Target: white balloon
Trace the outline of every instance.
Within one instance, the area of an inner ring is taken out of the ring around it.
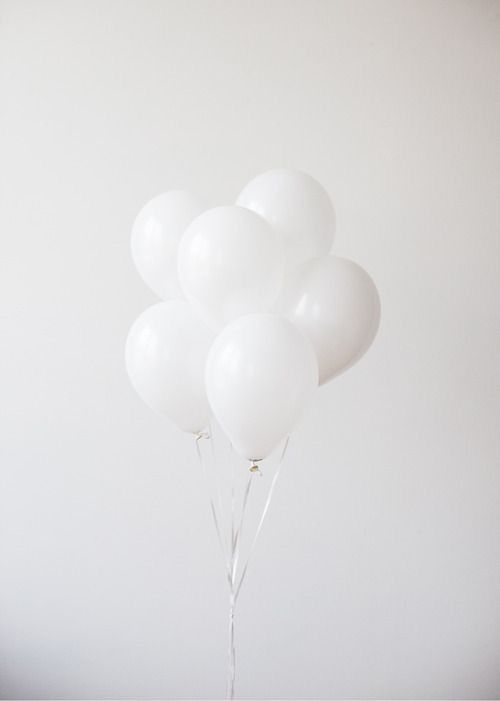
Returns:
[[[132,327],[127,338],[125,355],[127,371],[133,386],[141,398],[152,408],[168,417],[183,431],[197,433],[207,426],[211,414],[205,390],[204,374],[206,358],[214,336],[186,301],[172,300],[154,305],[141,314]]]
[[[244,457],[253,460],[265,458],[293,428],[307,402],[318,385],[318,369],[314,351],[308,340],[287,320],[277,315],[268,313],[247,315],[238,319],[225,328],[216,338],[209,352],[206,368],[206,381],[207,393],[214,415],[230,439],[236,451]]]
[[[182,294],[177,278],[177,249],[180,238],[191,221],[205,210],[205,206],[197,197],[187,191],[174,190],[159,195],[151,200],[141,209],[133,225],[131,241],[132,258],[139,273],[148,286],[162,299],[181,298]]]
[[[380,318],[380,302],[377,290],[372,280],[365,270],[351,260],[338,257],[328,256],[307,262],[289,278],[277,303],[276,310],[288,317],[309,339],[314,347],[318,359],[320,384],[323,384],[351,366],[366,352],[377,334]]]
[[[179,246],[178,261],[179,279],[186,298],[197,307],[211,325],[217,328],[241,315],[269,309],[276,299],[283,283],[283,264],[282,251],[277,237],[265,220],[255,213],[241,207],[227,206],[210,209],[193,221],[184,234]]]
[[[259,213],[270,223],[279,235],[284,247],[286,272],[289,272],[308,259],[328,254],[331,249],[335,232],[335,213],[331,200],[322,185],[308,175],[297,171],[285,169],[274,169],[266,172],[256,177],[246,185],[238,197],[237,204]]]

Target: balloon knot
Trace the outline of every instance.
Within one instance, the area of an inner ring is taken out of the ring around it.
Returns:
[[[249,469],[249,471],[252,473],[258,473],[261,477],[262,475],[262,473],[258,465],[254,463],[254,465],[253,463]]]

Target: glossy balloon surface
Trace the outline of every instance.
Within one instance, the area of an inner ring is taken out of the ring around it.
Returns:
[[[206,369],[207,394],[214,414],[238,453],[247,459],[261,459],[269,455],[282,439],[291,431],[318,385],[318,369],[314,351],[310,343],[288,320],[273,314],[251,314],[238,319],[228,326],[217,336],[209,353]]]
[[[229,206],[210,209],[194,220],[183,235],[179,248],[178,261],[179,279],[186,298],[199,310],[214,328],[219,328],[240,315],[267,310],[274,302],[281,289],[283,280],[283,257],[278,238],[267,222],[257,214],[241,207]]]
[[[208,426],[210,411],[206,394],[204,377],[206,358],[214,336],[186,301],[176,300],[156,304],[143,312],[133,325],[129,333],[126,344],[126,366],[132,385],[143,400],[152,408],[169,418],[183,431],[196,433]]]
[[[353,261],[339,257],[329,256],[307,262],[289,278],[275,308],[294,323],[310,340],[316,352],[318,361],[320,384],[323,384],[354,364],[369,348],[377,332],[380,319],[380,301],[376,287],[367,272]]]
[[[133,225],[131,241],[132,258],[139,273],[148,286],[163,300],[183,297],[178,281],[177,268],[177,250],[180,239],[190,222],[205,210],[205,205],[194,195],[184,190],[174,190],[159,195],[148,202],[140,211]]]
[[[323,186],[310,176],[298,171],[283,169],[274,169],[261,174],[248,183],[237,198],[237,204],[256,212],[265,218],[272,226],[279,236],[284,248],[286,271],[290,272],[303,262],[314,257],[328,254],[333,243],[335,231],[335,212],[331,201]]]

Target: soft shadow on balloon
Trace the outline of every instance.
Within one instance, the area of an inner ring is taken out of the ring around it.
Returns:
[[[237,199],[237,204],[256,212],[266,219],[276,232],[283,246],[285,259],[285,269],[289,273],[302,263],[314,257],[326,255],[330,252],[333,243],[336,225],[335,211],[329,195],[320,183],[310,176],[299,171],[281,168],[268,171],[257,176],[244,187]]]
[[[208,426],[211,414],[206,394],[204,373],[207,355],[215,335],[203,322],[187,302],[182,300],[172,300],[154,305],[143,312],[131,327],[126,343],[125,356],[127,371],[134,389],[149,406],[175,423],[181,430],[197,434]]]
[[[287,278],[284,288],[275,306],[275,310],[288,318],[312,342],[318,361],[320,386],[354,365],[366,352],[375,338],[380,323],[380,299],[376,288],[371,278],[363,268],[351,260],[334,256],[327,256],[306,262],[294,273]]]
[[[178,270],[180,283],[186,297],[200,312],[212,327],[219,329],[232,320],[245,314],[267,310],[276,299],[281,289],[283,281],[283,253],[278,237],[269,225],[261,216],[242,207],[226,206],[208,210],[191,223],[182,237],[178,252]]]
[[[207,394],[213,413],[239,454],[250,460],[259,460],[270,454],[281,440],[290,433],[318,385],[318,368],[314,351],[310,343],[290,321],[274,314],[264,313],[241,317],[226,327],[218,336],[211,347],[206,364],[206,380]]]
[[[154,197],[144,206],[136,217],[132,230],[131,247],[133,261],[140,275],[151,290],[164,300],[169,299],[182,298],[183,294],[178,281],[177,268],[177,248],[180,240],[189,223],[207,208],[198,197],[184,190],[173,190]]]

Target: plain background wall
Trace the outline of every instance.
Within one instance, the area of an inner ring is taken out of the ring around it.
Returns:
[[[1,286],[0,680],[1,698],[220,697],[225,690],[227,589],[192,440],[147,409],[130,389],[123,366],[123,344],[130,323],[154,299],[131,266],[128,237],[135,213],[150,196],[177,186],[203,194],[211,204],[231,203],[250,177],[273,166],[297,167],[317,177],[331,193],[339,216],[335,252],[355,259],[370,271],[380,290],[384,315],[376,344],[357,366],[322,389],[295,436],[240,602],[238,618],[238,694],[249,697],[499,698],[500,692],[500,274],[499,123],[500,3],[485,1],[291,1],[2,2],[0,6]]]

